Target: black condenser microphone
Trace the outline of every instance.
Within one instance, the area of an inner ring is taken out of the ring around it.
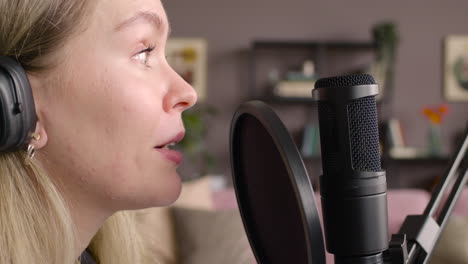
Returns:
[[[376,97],[379,88],[371,75],[363,74],[326,78],[318,80],[313,91],[313,96],[318,102],[318,107],[323,173],[320,178],[320,190],[327,251],[335,255],[335,263],[372,264],[383,263],[383,253],[388,247],[387,190],[385,171],[381,168]]]

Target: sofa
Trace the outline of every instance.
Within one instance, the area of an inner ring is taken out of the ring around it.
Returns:
[[[247,240],[238,209],[234,190],[222,183],[222,177],[206,176],[199,179],[184,183],[181,195],[177,202],[168,207],[148,209],[144,211],[142,219],[148,237],[153,243],[154,252],[157,256],[157,263],[164,264],[252,264],[257,263]],[[468,195],[468,191],[465,191],[456,207],[440,240],[430,263],[434,264],[451,263],[457,264],[468,263]],[[414,189],[402,189],[398,190],[388,190],[389,230],[391,235],[396,233],[408,214],[421,214],[426,206],[430,198],[430,194],[424,190]],[[327,263],[333,263],[333,256],[327,253]],[[320,195],[316,194],[317,202]]]

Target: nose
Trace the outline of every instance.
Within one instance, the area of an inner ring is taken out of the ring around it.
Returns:
[[[174,110],[181,112],[191,107],[196,103],[197,99],[197,94],[194,88],[188,83],[177,73],[170,67],[170,81],[169,88],[164,105],[165,110],[168,112]]]

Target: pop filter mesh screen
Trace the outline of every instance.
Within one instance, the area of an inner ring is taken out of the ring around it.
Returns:
[[[235,131],[235,140],[233,141],[235,174],[234,179],[245,226],[254,249],[262,264],[283,263],[309,263],[307,247],[301,214],[292,181],[282,157],[273,139],[263,125],[255,117],[244,114],[238,121]]]

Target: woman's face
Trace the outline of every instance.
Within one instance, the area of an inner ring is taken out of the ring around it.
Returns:
[[[176,171],[181,158],[178,152],[160,148],[169,143],[182,140],[184,132],[181,113],[196,102],[196,94],[192,87],[176,74],[166,61],[164,52],[169,30],[168,21],[160,0],[100,0],[94,5],[85,30],[67,41],[65,47],[57,52],[65,57],[64,63],[49,73],[47,87],[38,91],[34,90],[40,120],[48,139],[39,158],[51,175],[61,183],[65,193],[81,203],[85,200],[98,206],[114,210],[139,208],[166,205],[175,201],[180,192],[180,179]]]

